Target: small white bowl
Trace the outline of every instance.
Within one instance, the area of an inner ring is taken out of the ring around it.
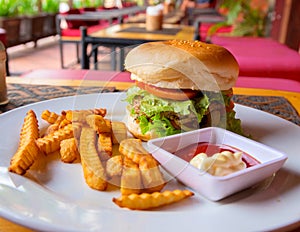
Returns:
[[[208,199],[213,201],[217,201],[237,192],[252,186],[257,183],[271,176],[282,167],[287,158],[286,155],[270,147],[242,136],[236,134],[221,128],[211,127],[166,137],[150,140],[147,144],[147,148],[166,170],[169,173],[184,184]],[[211,144],[219,144],[228,145],[238,149],[246,153],[259,162],[259,163],[228,175],[220,177],[212,175],[196,168],[183,159],[173,154],[179,150],[185,148],[190,145],[199,143],[201,142],[208,142]]]

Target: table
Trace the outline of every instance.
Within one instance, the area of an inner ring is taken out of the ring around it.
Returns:
[[[117,24],[98,31],[88,35],[86,27],[81,27],[82,37],[81,35],[82,50],[81,69],[90,69],[89,61],[89,57],[93,55],[95,65],[98,62],[97,57],[97,47],[101,45],[114,48],[120,48],[120,70],[124,69],[123,65],[124,55],[124,47],[136,45],[143,43],[157,41],[178,39],[185,40],[193,40],[195,36],[195,31],[194,27],[190,26],[174,24],[163,24],[163,29],[158,31],[154,31],[152,32],[146,31],[144,23],[125,23],[121,24]],[[92,50],[89,55],[87,49],[89,44],[93,45],[92,46]],[[116,65],[117,64],[113,64],[115,70]],[[115,60],[115,56],[111,58]]]
[[[58,14],[56,17],[56,24],[60,29],[60,24],[61,20],[92,20],[90,21],[97,20],[108,20],[111,24],[113,20],[113,19],[117,19],[119,23],[123,22],[123,20],[124,16],[133,15],[140,13],[145,11],[146,7],[138,6],[133,6],[135,7],[131,7],[119,9],[110,10],[92,11],[85,12],[81,14]]]
[[[300,113],[300,93],[291,92],[278,90],[254,89],[255,88],[242,88],[234,87],[234,94],[240,95],[261,96],[272,96],[283,97],[288,100],[298,113]],[[46,81],[43,77],[34,79],[26,78],[11,77],[7,77],[7,82],[10,86],[11,84],[30,85],[42,85],[40,84],[58,86],[62,85],[67,86],[80,86],[82,85],[81,81],[77,80],[48,79]],[[13,232],[17,231],[20,232],[31,232],[34,231],[24,227],[16,224],[5,219],[0,217],[0,231]],[[126,80],[123,82],[119,80],[111,83],[111,86],[115,86],[115,90],[121,91],[124,90],[133,85],[133,82]],[[103,84],[103,80],[87,80],[85,82],[85,86],[100,86]],[[294,225],[289,228],[294,229],[297,225],[299,229],[293,231],[296,232],[300,229],[300,221]]]
[[[163,17],[163,22],[166,24],[178,24],[182,23],[183,18],[184,20],[185,14],[181,11],[179,11],[175,10],[167,14],[164,14]],[[146,19],[146,15],[145,13],[141,13],[136,15],[128,17],[127,19],[124,19],[124,22],[129,23],[145,23]]]

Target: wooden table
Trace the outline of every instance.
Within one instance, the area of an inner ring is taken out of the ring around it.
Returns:
[[[276,90],[255,89],[249,88],[239,88],[235,87],[234,90],[234,94],[250,95],[267,96],[280,96],[285,98],[289,100],[296,110],[300,113],[300,93]],[[48,79],[46,80],[41,77],[40,79],[21,78],[15,77],[7,77],[7,83],[29,84],[33,84],[61,85],[80,86],[82,83],[78,80],[73,80],[51,79],[53,80]],[[11,232],[16,232],[14,231],[23,232],[29,232],[34,231],[16,224],[5,219],[0,217],[0,231]],[[120,90],[124,90],[134,84],[131,82],[116,82],[111,84]],[[86,86],[94,86],[98,82],[94,80],[89,81],[84,82]],[[299,229],[295,229],[294,225],[290,227],[295,232],[300,231],[300,226],[300,221],[295,226],[299,226]]]
[[[145,24],[141,23],[124,23],[111,26],[88,35],[85,27],[81,27],[82,33],[82,54],[81,65],[82,69],[90,69],[89,61],[89,57],[93,54],[95,65],[97,62],[97,47],[101,45],[114,48],[118,47],[122,49],[120,49],[120,70],[123,70],[124,50],[123,48],[129,46],[136,45],[148,42],[168,40],[178,39],[185,40],[192,40],[196,37],[194,27],[190,26],[174,24],[164,24],[162,30],[158,31],[150,32],[145,30]],[[92,45],[92,50],[89,55],[87,49],[90,44]]]

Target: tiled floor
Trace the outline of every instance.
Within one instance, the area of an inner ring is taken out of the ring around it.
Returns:
[[[9,58],[9,67],[11,76],[16,75],[20,75],[29,71],[37,69],[61,69],[60,60],[60,55],[58,41],[60,39],[56,36],[39,40],[36,48],[33,43],[29,43],[9,48],[7,50]],[[74,69],[80,69],[80,64],[76,64],[75,59],[76,55],[75,44],[64,44],[64,60],[65,64],[72,64],[67,68]],[[101,62],[100,69],[110,69],[109,62],[109,56],[102,54],[110,51],[104,48],[102,53],[98,59]]]

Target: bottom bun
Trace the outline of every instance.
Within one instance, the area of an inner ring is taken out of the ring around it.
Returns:
[[[131,116],[129,112],[127,112],[127,127],[130,133],[136,138],[140,139],[144,141],[149,141],[151,139],[159,137],[152,131],[151,133],[150,131],[144,134],[142,133],[139,125],[135,119],[135,118]]]

